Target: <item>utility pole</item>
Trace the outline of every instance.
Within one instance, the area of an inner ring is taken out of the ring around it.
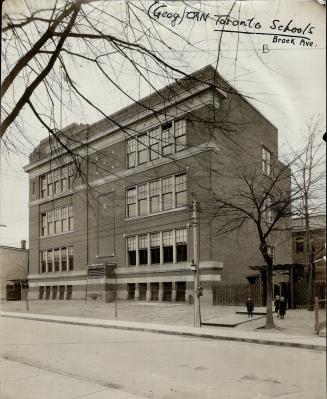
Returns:
[[[194,285],[194,327],[201,327],[200,303],[200,281],[199,258],[199,241],[198,243],[199,237],[198,223],[197,210],[197,202],[193,200],[192,207],[192,215],[193,237],[193,261],[195,266]]]

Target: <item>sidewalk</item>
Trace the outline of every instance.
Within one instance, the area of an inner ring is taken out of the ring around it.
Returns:
[[[0,317],[9,317],[47,322],[51,322],[85,326],[96,327],[109,328],[157,333],[166,334],[222,340],[244,342],[260,344],[290,347],[317,350],[322,351],[326,351],[326,342],[325,338],[314,336],[313,337],[282,334],[264,331],[244,331],[221,327],[222,328],[204,327],[199,328],[193,327],[134,322],[115,320],[92,319],[88,318],[62,316],[13,312],[8,312],[0,311]]]
[[[0,395],[1,399],[5,399],[22,398],[26,399],[45,398],[50,399],[67,398],[102,399],[114,398],[117,399],[145,399],[144,396],[135,395],[124,391],[88,381],[70,373],[66,374],[58,370],[44,369],[13,361],[4,358],[0,358],[0,373],[1,377],[0,386]],[[22,380],[24,389],[22,393]]]

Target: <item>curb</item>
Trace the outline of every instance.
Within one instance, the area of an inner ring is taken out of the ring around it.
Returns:
[[[4,317],[21,319],[54,323],[75,325],[79,326],[96,327],[112,329],[147,332],[161,334],[173,335],[189,337],[194,337],[218,340],[238,342],[252,343],[264,345],[277,346],[305,349],[321,351],[326,351],[326,346],[324,345],[304,343],[301,342],[281,341],[271,339],[230,336],[226,335],[222,335],[206,332],[201,332],[181,331],[170,329],[139,326],[133,326],[114,324],[109,324],[97,322],[57,319],[49,319],[36,316],[26,316],[22,314],[17,315],[10,314],[6,315],[2,313],[0,316]]]

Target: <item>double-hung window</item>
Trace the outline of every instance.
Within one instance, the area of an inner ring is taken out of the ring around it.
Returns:
[[[68,169],[67,167],[63,167],[61,173],[61,189],[62,191],[66,191],[68,188]]]
[[[162,179],[162,210],[166,210],[174,208],[173,207],[173,180],[172,176]]]
[[[47,251],[41,251],[41,273],[45,273],[46,272],[47,258]]]
[[[53,210],[49,210],[47,213],[47,225],[48,235],[54,234],[54,230],[53,215]]]
[[[45,198],[47,194],[46,193],[47,183],[47,179],[46,175],[44,175],[40,177],[40,192],[41,198]]]
[[[60,169],[56,169],[58,170],[53,171],[53,189],[55,195],[61,191],[60,176]]]
[[[67,232],[68,230],[68,224],[67,211],[67,207],[62,207],[61,211],[62,221],[62,232]]]
[[[127,190],[127,213],[128,217],[132,217],[136,216],[136,188],[134,187]]]
[[[175,152],[181,151],[181,150],[185,149],[186,145],[186,121],[184,120],[177,120],[179,121],[175,121]]]
[[[62,249],[61,247],[61,263],[62,271],[67,271],[67,247],[63,247]]]
[[[58,208],[54,210],[54,232],[57,233],[61,233],[61,208]]]
[[[150,161],[155,160],[159,158],[160,150],[160,127],[149,132],[149,141],[150,157]]]
[[[41,213],[41,236],[46,236],[47,234],[47,215],[44,211],[44,213]]]
[[[267,148],[263,147],[262,147],[262,165],[263,173],[268,176],[271,177],[273,174],[273,169],[272,154]]]
[[[132,168],[136,166],[136,142],[134,138],[133,139],[129,139],[127,142],[127,166],[128,168]]]
[[[163,262],[165,263],[169,263],[173,262],[173,231],[166,231],[162,233],[163,245]]]
[[[150,234],[150,248],[151,260],[151,264],[159,264],[160,262],[160,233],[154,233]]]
[[[52,249],[47,251],[47,260],[48,268],[48,272],[52,272],[53,270],[53,251]]]
[[[176,232],[176,258],[177,262],[186,261],[187,261],[187,229],[177,229]]]
[[[73,205],[69,205],[68,208],[68,227],[69,231],[72,231],[74,227],[74,222],[73,209]]]
[[[141,216],[145,215],[148,213],[147,210],[147,197],[148,199],[147,190],[147,184],[143,184],[138,186],[138,215]]]
[[[60,250],[59,248],[55,248],[54,251],[54,271],[59,271],[60,269]]]
[[[73,270],[74,268],[74,250],[73,246],[69,246],[68,249],[68,267],[69,271]]]
[[[47,194],[48,196],[52,196],[53,194],[53,175],[51,171],[49,174],[48,172],[47,179]]]
[[[74,173],[75,167],[74,169],[74,164],[69,164],[67,168],[68,172],[68,189],[72,189],[73,188],[74,178]]]
[[[186,182],[186,174],[183,174],[175,176],[175,201],[176,207],[185,205],[187,202]]]
[[[171,155],[173,152],[174,138],[172,126],[172,122],[168,122],[162,126],[162,155],[164,156]]]
[[[143,135],[138,136],[138,141],[137,145],[138,151],[138,165],[148,162],[148,136],[147,134],[143,134]]]
[[[148,263],[148,236],[146,235],[141,235],[138,237],[139,241],[139,246],[138,251],[139,249],[139,264],[142,265],[147,265]]]
[[[157,180],[149,183],[150,206],[150,213],[156,213],[160,211],[160,182],[161,181]]]
[[[134,236],[132,237],[128,237],[127,240],[128,259],[128,265],[131,266],[135,266],[136,264],[136,237]]]

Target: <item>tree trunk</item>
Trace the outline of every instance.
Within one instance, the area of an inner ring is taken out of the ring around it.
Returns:
[[[272,263],[271,265],[267,265],[267,284],[266,291],[267,295],[266,304],[266,321],[265,328],[267,329],[271,329],[276,327],[274,323],[272,309],[272,276],[273,270]]]

